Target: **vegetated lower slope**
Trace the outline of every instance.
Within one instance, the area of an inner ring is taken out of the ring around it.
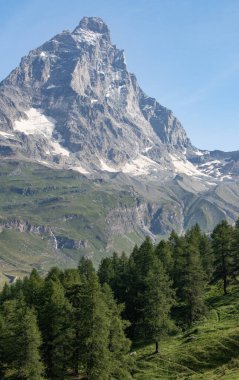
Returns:
[[[226,183],[221,182],[213,187],[198,190],[201,182],[181,176],[176,176],[174,180],[159,178],[150,181],[146,178],[129,177],[121,173],[101,173],[99,178],[88,178],[72,170],[58,170],[34,163],[9,159],[1,161],[0,168],[0,273],[21,277],[36,267],[41,273],[45,273],[54,265],[61,267],[75,267],[82,256],[90,257],[97,266],[103,256],[111,255],[113,251],[129,253],[135,244],[140,244],[148,234],[155,241],[168,235],[173,228],[180,233],[198,222],[204,231],[212,231],[215,225],[225,218],[231,223],[237,218],[239,211],[238,203],[239,189],[236,182]],[[3,284],[7,277],[3,275],[0,280]]]
[[[209,288],[206,296],[209,313],[201,322],[194,325],[191,329],[172,337],[162,340],[161,345],[161,351],[160,355],[154,355],[154,346],[150,345],[143,345],[135,347],[137,362],[137,366],[135,377],[138,380],[148,379],[153,380],[159,379],[166,380],[180,379],[211,380],[223,379],[224,380],[235,380],[239,379],[239,287],[231,287],[227,296],[221,294],[221,287],[214,286]]]
[[[29,273],[34,266],[42,272],[46,272],[50,267],[57,264],[61,267],[76,266],[81,256],[86,255],[94,259],[95,264],[100,261],[102,255],[106,253],[109,240],[109,234],[105,220],[110,210],[121,205],[128,206],[133,203],[132,197],[123,190],[111,189],[108,184],[102,185],[96,181],[90,181],[78,173],[72,171],[54,170],[38,165],[26,163],[20,163],[13,161],[6,161],[1,163],[0,206],[0,249],[1,271],[18,276]]]
[[[18,279],[11,287],[7,283],[0,294],[0,373],[3,379],[37,379],[62,380],[75,375],[74,379],[102,380],[159,379],[236,379],[239,371],[239,301],[238,266],[239,246],[239,219],[234,227],[223,221],[217,225],[210,237],[203,233],[197,224],[180,237],[174,230],[168,240],[163,240],[154,246],[148,236],[139,247],[135,246],[129,257],[124,254],[103,258],[96,272],[90,259],[82,258],[77,269],[66,269],[52,268],[46,277],[41,277],[36,270],[22,280]],[[24,351],[19,350],[24,341]]]

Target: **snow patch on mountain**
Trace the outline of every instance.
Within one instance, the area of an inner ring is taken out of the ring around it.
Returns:
[[[141,154],[135,158],[135,159],[130,162],[125,163],[125,164],[116,168],[108,165],[104,160],[100,159],[99,158],[100,164],[100,169],[104,171],[113,172],[120,172],[131,175],[135,176],[146,175],[150,173],[158,171],[160,167],[162,171],[162,169],[159,164],[147,157]]]
[[[185,160],[175,155],[171,154],[169,154],[176,172],[186,174],[190,176],[195,175],[199,176],[206,175],[199,170],[198,171],[197,167],[192,164],[192,163],[185,159]]]
[[[74,166],[70,168],[81,173],[82,174],[90,174],[89,171],[88,171],[84,168],[82,166],[78,165],[79,166]]]
[[[150,173],[153,171],[157,171],[159,168],[159,164],[147,157],[143,155],[139,155],[139,156],[129,163],[126,163],[124,167],[121,169],[123,173],[126,173],[131,174],[136,176],[139,175],[145,175]]]
[[[57,140],[53,138],[53,132],[55,128],[55,121],[53,118],[47,117],[39,110],[31,108],[25,112],[27,119],[16,120],[13,127],[15,131],[21,132],[27,135],[39,135],[43,137],[48,140],[50,150],[48,150],[44,153],[48,154],[52,154],[51,153],[60,155],[69,156],[70,152],[62,146]]]
[[[39,111],[36,109],[32,108],[24,112],[26,113],[27,119],[22,119],[15,121],[14,126],[14,130],[22,132],[27,135],[38,134],[44,135],[45,137],[50,138],[52,137],[52,134],[55,126],[53,120],[47,117]]]
[[[108,165],[104,160],[100,159],[99,158],[101,168],[100,166],[100,169],[104,171],[113,172],[117,172],[120,170],[117,170],[114,168]]]
[[[6,138],[9,138],[14,137],[14,134],[9,133],[2,131],[0,131],[0,135]]]

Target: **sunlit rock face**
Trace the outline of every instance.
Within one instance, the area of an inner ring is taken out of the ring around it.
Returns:
[[[20,64],[0,85],[0,153],[2,157],[15,155],[53,166],[73,169],[85,174],[94,174],[102,171],[127,173],[132,176],[156,176],[161,173],[171,176],[180,173],[207,179],[228,180],[238,176],[238,153],[226,154],[222,152],[210,152],[199,150],[192,146],[182,126],[172,112],[144,93],[139,86],[135,75],[128,72],[124,52],[112,44],[108,26],[98,17],[84,17],[73,31],[64,31],[23,57]]]

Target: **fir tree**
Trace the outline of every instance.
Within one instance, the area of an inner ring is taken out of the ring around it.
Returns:
[[[184,284],[185,270],[186,260],[185,249],[186,245],[186,241],[184,237],[179,237],[174,230],[172,232],[169,238],[169,243],[171,247],[173,259],[173,263],[172,274],[171,276],[173,281],[173,287],[176,291],[176,295],[179,301],[182,297],[182,291]]]
[[[141,332],[145,338],[155,341],[155,353],[159,353],[159,342],[160,338],[168,333],[172,329],[174,325],[170,318],[170,312],[174,302],[174,292],[172,288],[172,284],[167,275],[162,264],[159,259],[156,259],[148,272],[145,282],[146,288],[143,297],[143,311],[140,323]]]
[[[40,332],[38,328],[37,321],[35,314],[31,309],[27,308],[22,320],[21,327],[22,348],[20,352],[21,352],[21,360],[19,364],[19,374],[21,379],[32,380],[39,380],[43,379],[44,371],[44,366],[40,355],[41,337]]]
[[[104,298],[108,308],[108,317],[110,322],[109,329],[109,348],[111,360],[111,376],[120,380],[132,379],[130,372],[130,366],[132,366],[131,358],[128,354],[130,349],[131,344],[130,340],[126,338],[125,334],[125,330],[129,324],[127,321],[123,320],[121,315],[124,309],[124,306],[115,302],[112,291],[106,283],[103,287],[103,292]]]
[[[184,282],[182,292],[182,298],[186,305],[186,321],[190,326],[194,322],[200,319],[206,312],[206,308],[204,298],[204,294],[206,282],[205,279],[205,274],[203,270],[199,250],[196,243],[192,239],[188,243],[186,249],[186,262],[184,276]]]
[[[52,280],[52,276],[47,276],[43,290],[43,300],[42,307],[39,314],[40,323],[43,339],[43,351],[47,369],[47,374],[50,379],[59,380],[64,379],[66,375],[67,369],[71,354],[72,332],[71,322],[72,308],[68,300],[66,299],[64,289],[59,280],[54,276],[56,280]]]
[[[79,265],[79,271],[81,275],[81,284],[79,290],[79,304],[80,306],[78,312],[78,328],[79,334],[78,347],[80,355],[80,362],[84,369],[89,380],[98,380],[99,378],[103,380],[108,380],[111,368],[109,346],[109,334],[110,322],[108,316],[108,309],[102,293],[98,279],[90,260],[82,259]]]
[[[231,268],[233,263],[232,254],[233,229],[226,221],[222,221],[221,223],[217,225],[212,234],[212,242],[214,254],[214,280],[217,281],[222,279],[223,283],[223,289],[225,296],[227,293],[227,289],[230,276],[232,272]]]
[[[5,329],[0,333],[1,337],[0,350],[2,351],[2,355],[5,371],[9,370],[14,374],[15,378],[26,380],[39,380],[43,379],[44,367],[40,354],[41,336],[37,324],[35,313],[29,308],[25,304],[22,299],[17,300],[6,301],[3,307],[2,325]]]
[[[239,275],[239,220],[238,218],[235,224],[235,228],[233,230],[232,240],[231,249],[231,255],[230,268],[230,272],[234,279]]]
[[[157,256],[158,256],[162,263],[167,273],[170,275],[172,274],[173,266],[173,260],[172,247],[169,242],[165,241],[166,240],[161,240],[157,246],[156,245],[155,252]]]

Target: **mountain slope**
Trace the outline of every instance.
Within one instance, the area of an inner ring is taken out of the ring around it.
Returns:
[[[147,378],[154,380],[159,379],[165,380],[174,379],[214,380],[218,379],[229,380],[235,380],[239,378],[239,362],[238,358],[239,352],[238,335],[239,337],[238,322],[238,288],[231,290],[230,294],[226,296],[216,295],[207,298],[209,312],[206,318],[191,329],[191,330],[166,339],[161,344],[161,355],[153,355],[154,347],[148,346],[137,349],[137,364],[135,378],[139,380]],[[215,294],[217,289],[214,289]]]
[[[192,146],[181,124],[173,115],[171,111],[162,106],[154,99],[146,96],[140,88],[134,75],[128,72],[123,51],[112,45],[108,28],[101,19],[84,17],[73,32],[65,31],[57,35],[22,59],[19,67],[12,72],[0,85],[1,97],[1,116],[0,120],[2,144],[1,151],[6,154],[15,153],[66,168],[70,166],[84,174],[100,169],[113,172],[118,171],[133,174],[145,174],[155,171],[170,170],[174,172],[183,171],[192,174],[201,174],[187,159],[188,156],[195,159],[204,154]]]
[[[75,265],[81,255],[89,255],[97,265],[102,255],[109,254],[115,249],[128,251],[147,234],[155,240],[167,235],[174,229],[181,232],[198,222],[205,231],[210,231],[224,217],[232,223],[238,217],[239,191],[238,181],[239,167],[239,152],[210,152],[198,149],[192,145],[182,126],[172,112],[145,94],[138,84],[135,75],[128,72],[123,51],[112,44],[108,27],[101,19],[94,17],[84,17],[74,31],[64,31],[23,57],[20,64],[0,85],[0,176],[0,214],[1,220],[0,249],[1,261],[5,271],[17,274],[30,270],[35,265],[44,271],[55,262],[63,266]]]

